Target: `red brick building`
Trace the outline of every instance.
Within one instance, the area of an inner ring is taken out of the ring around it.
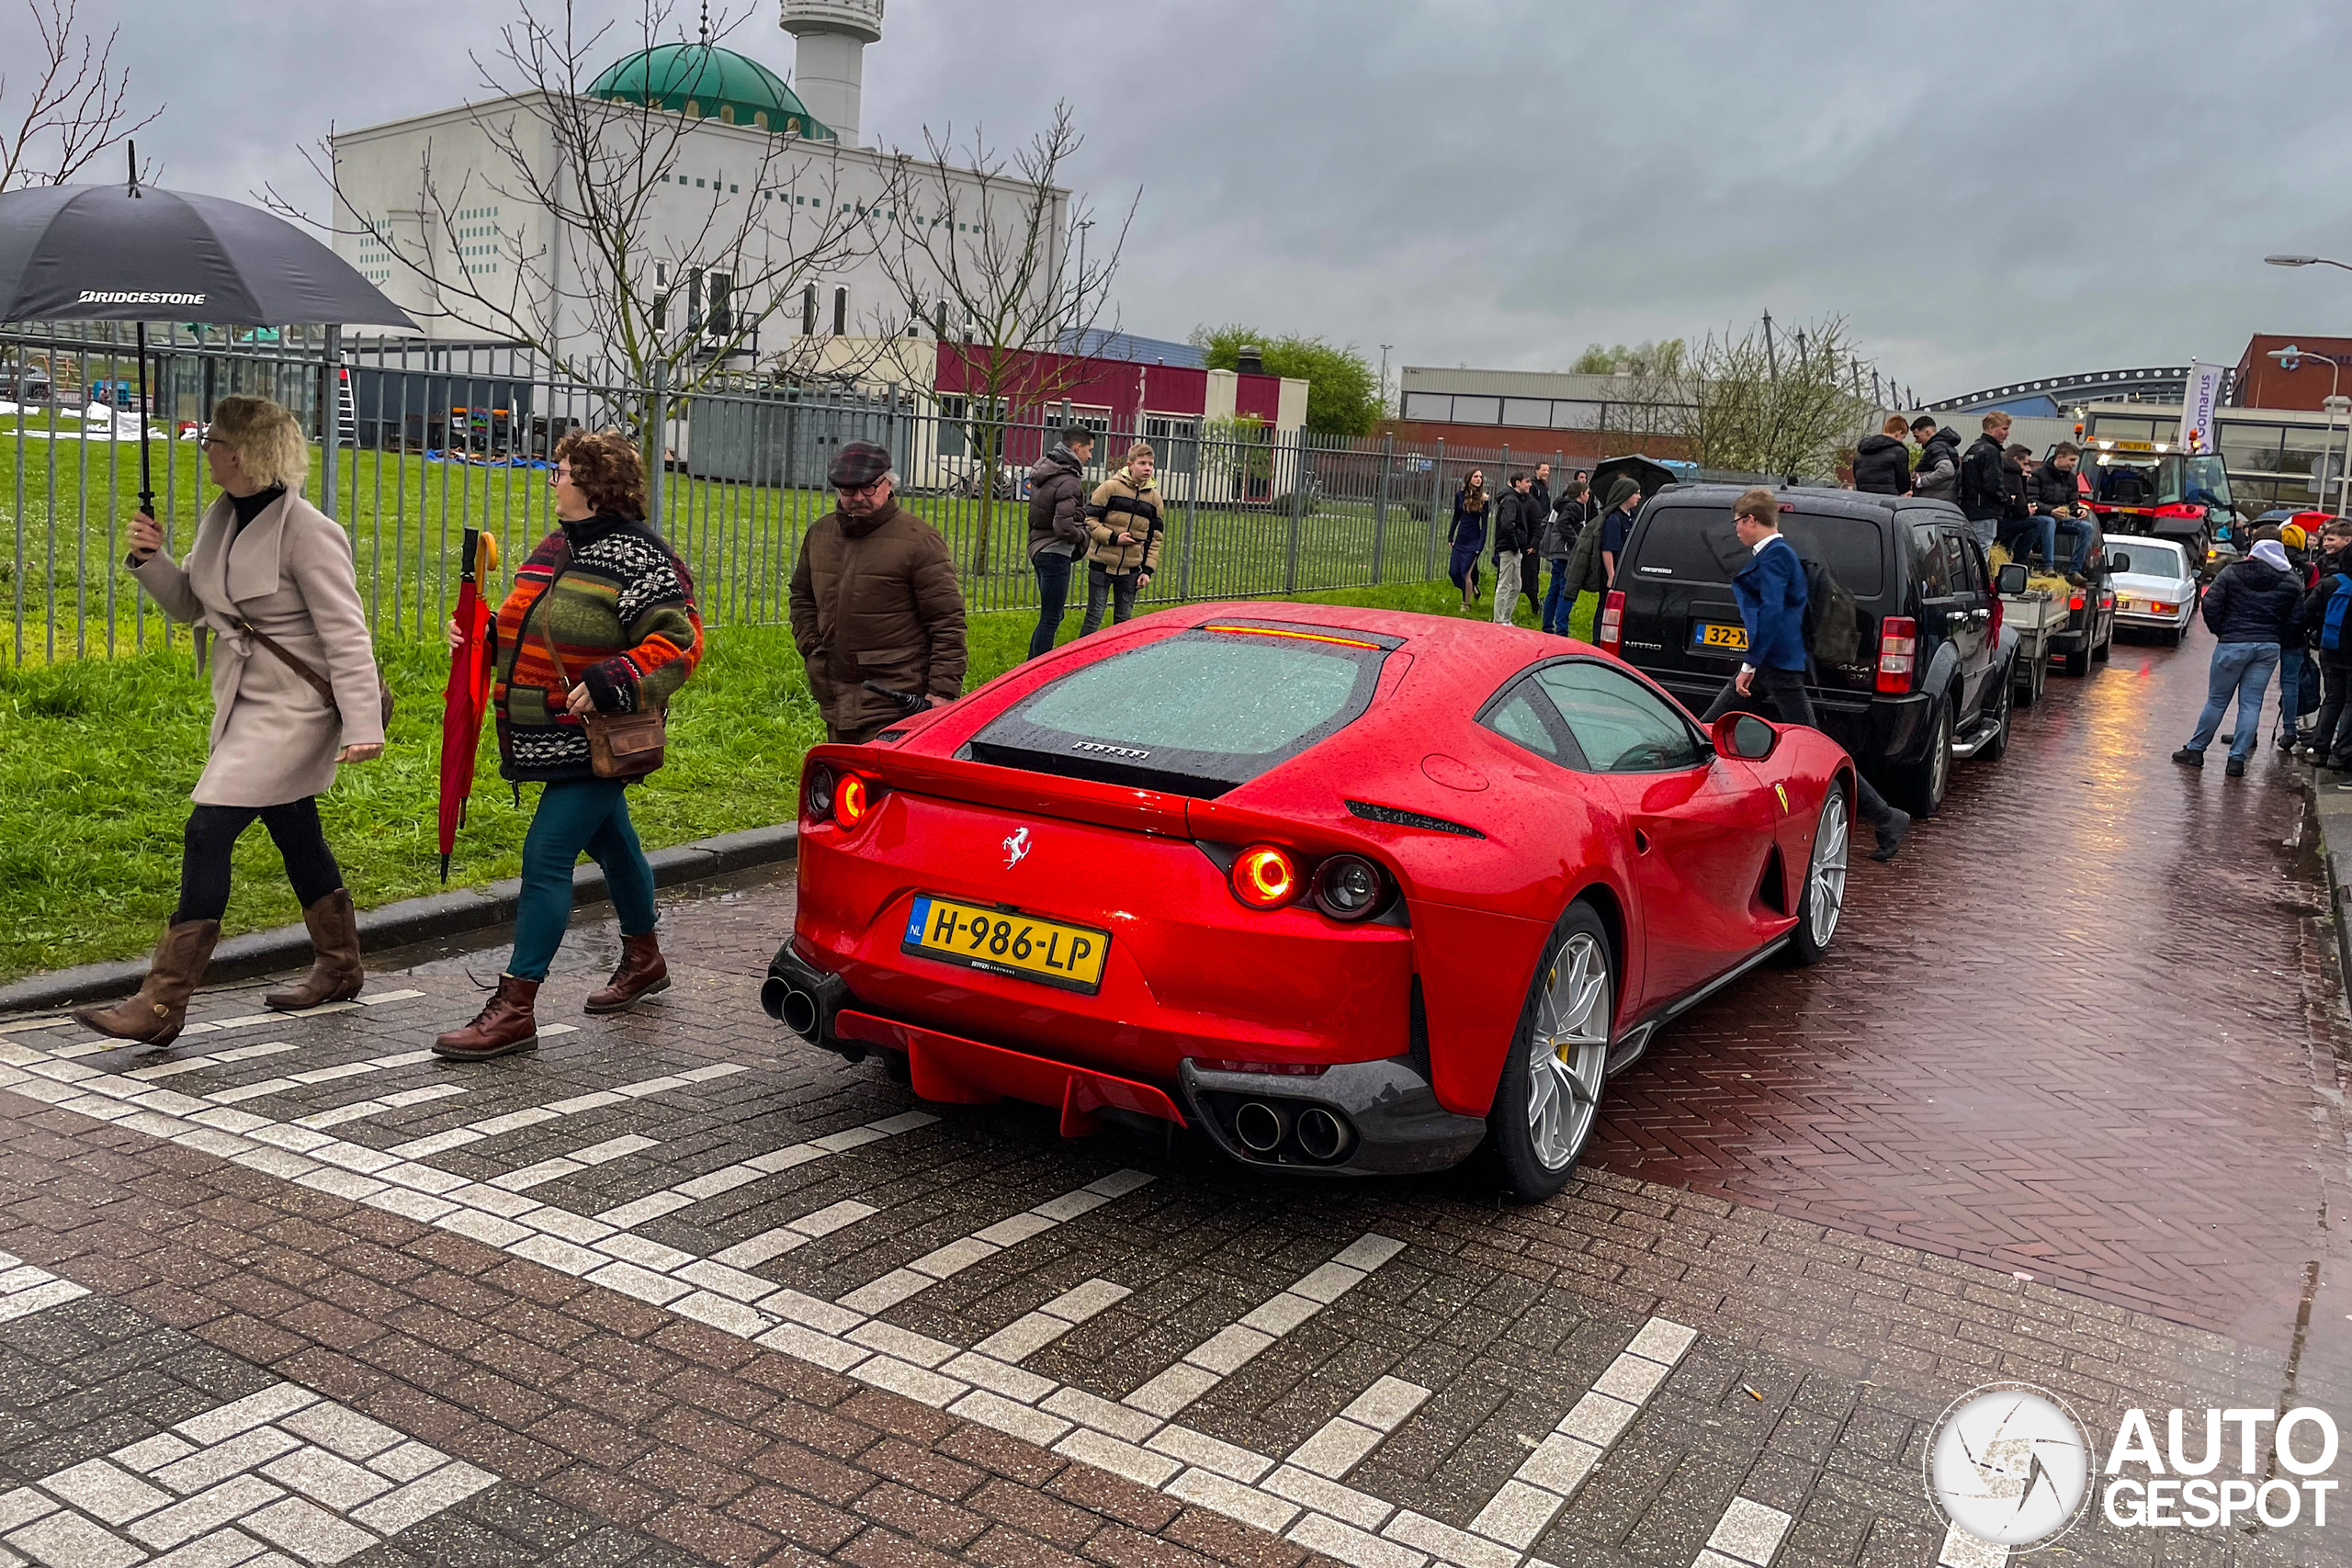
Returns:
[[[2257,334],[2251,339],[2236,367],[2235,407],[2320,411],[2333,383],[2335,391],[2352,396],[2352,337]],[[2303,356],[2295,370],[2286,370],[2272,354],[2291,344],[2302,351]]]

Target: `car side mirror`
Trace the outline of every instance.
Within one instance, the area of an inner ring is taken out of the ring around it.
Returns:
[[[2128,572],[2131,569],[2130,558],[2121,554],[2116,554],[2107,558],[2105,564],[2109,572]]]
[[[2030,582],[2030,570],[2024,563],[2013,562],[2003,565],[1998,570],[1996,581],[1996,592],[2002,595],[2017,595],[2027,592]]]
[[[1780,731],[1756,715],[1744,712],[1726,713],[1715,722],[1710,734],[1717,753],[1751,761],[1759,761],[1769,757],[1777,745]]]

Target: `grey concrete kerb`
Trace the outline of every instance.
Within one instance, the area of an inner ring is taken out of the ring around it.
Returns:
[[[2327,872],[2331,898],[2331,914],[2335,932],[2341,973],[2352,977],[2352,787],[2333,772],[2311,772],[2314,815],[2320,835],[2320,849]]]
[[[458,936],[510,923],[514,917],[520,888],[519,878],[400,902],[358,913],[362,951],[376,952]],[[657,887],[668,887],[797,858],[797,824],[727,833],[647,853]],[[148,971],[141,959],[87,964],[28,976],[0,988],[0,1014],[40,1010],[128,994],[137,988]],[[299,924],[241,935],[218,944],[206,976],[214,983],[248,979],[308,963],[311,952],[307,929]],[[601,902],[607,895],[603,872],[592,863],[574,868],[575,903]]]

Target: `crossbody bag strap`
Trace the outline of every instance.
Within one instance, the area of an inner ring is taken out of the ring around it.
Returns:
[[[573,684],[556,643],[543,621],[536,625],[534,628],[554,665],[564,693],[568,695]]]
[[[332,707],[335,705],[334,688],[330,681],[244,618],[241,617],[235,622],[240,630],[255,640],[320,694]]]

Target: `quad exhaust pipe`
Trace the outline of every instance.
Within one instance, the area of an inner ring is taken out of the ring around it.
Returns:
[[[1268,1160],[1281,1159],[1286,1151],[1313,1164],[1335,1163],[1345,1156],[1354,1143],[1354,1132],[1344,1118],[1323,1106],[1311,1104],[1300,1109],[1261,1100],[1247,1100],[1234,1110],[1232,1124],[1235,1138],[1249,1154]]]
[[[1287,1120],[1281,1111],[1263,1102],[1250,1101],[1243,1104],[1235,1113],[1235,1131],[1237,1138],[1253,1154],[1269,1156],[1279,1148],[1288,1130]]]

